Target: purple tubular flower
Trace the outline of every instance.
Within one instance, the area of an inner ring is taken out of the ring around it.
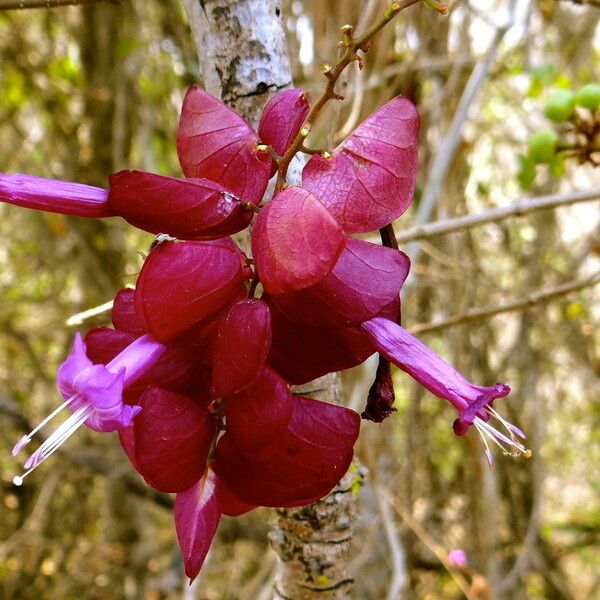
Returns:
[[[27,470],[24,475],[15,477],[13,481],[16,485],[21,485],[24,477],[53,453],[83,424],[96,431],[103,432],[110,432],[130,425],[133,419],[141,410],[141,406],[130,406],[123,403],[123,390],[138,379],[151,368],[165,351],[166,347],[146,335],[139,337],[106,365],[95,364],[87,357],[85,344],[78,332],[75,338],[72,352],[60,367],[57,374],[57,385],[65,401],[28,434],[22,437],[15,445],[12,452],[14,456],[30,441],[35,433],[66,407],[73,412],[27,460],[24,465]]]
[[[376,317],[363,323],[362,328],[369,336],[378,352],[412,377],[425,388],[440,398],[448,400],[460,413],[452,426],[456,435],[464,435],[471,425],[475,426],[484,441],[488,461],[491,467],[493,460],[486,438],[498,445],[504,453],[529,456],[531,452],[525,448],[517,438],[525,438],[523,432],[500,416],[492,407],[493,400],[509,395],[510,389],[506,384],[498,383],[490,387],[478,386],[468,381],[455,369],[429,348],[396,323],[384,318]],[[505,430],[506,434],[497,430],[488,423],[491,416],[496,418]]]
[[[97,218],[112,216],[107,204],[108,194],[107,190],[88,185],[21,174],[0,174],[0,201],[23,207],[68,215]]]

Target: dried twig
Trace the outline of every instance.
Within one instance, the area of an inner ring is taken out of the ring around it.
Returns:
[[[0,10],[24,9],[43,8],[52,8],[77,5],[86,5],[97,4],[101,2],[106,2],[116,4],[120,2],[120,0],[0,0]]]
[[[374,488],[382,523],[384,527],[392,562],[392,579],[389,586],[387,596],[387,600],[395,600],[401,596],[402,591],[406,585],[407,581],[406,559],[403,547],[400,541],[398,531],[395,525],[389,501],[381,492],[381,488],[375,485]]]
[[[569,2],[573,4],[585,6],[590,6],[598,8],[600,8],[600,0],[563,0],[561,1],[568,2]]]
[[[502,26],[497,28],[486,53],[474,68],[467,83],[453,119],[448,131],[441,144],[427,178],[427,183],[415,219],[417,223],[425,223],[429,221],[443,183],[461,140],[463,125],[467,121],[469,112],[485,81],[496,55],[501,42],[513,22],[515,1],[511,0],[510,9],[510,19]],[[413,262],[417,261],[421,250],[417,244],[411,244],[407,249],[407,253]],[[403,296],[407,293],[414,278],[409,276],[403,290]]]
[[[353,62],[362,60],[358,52],[367,52],[370,40],[403,10],[415,4],[421,0],[402,0],[396,2],[392,2],[381,19],[370,27],[366,32],[355,38],[351,37],[351,27],[346,29],[343,52],[334,67],[325,63],[320,69],[327,79],[326,88],[311,108],[303,126],[282,158],[279,163],[276,190],[282,189],[285,185],[287,173],[291,161],[303,145],[306,137],[316,119],[324,107],[330,100],[343,98],[335,90],[335,86],[346,67]]]
[[[378,493],[382,495],[393,509],[402,519],[406,524],[418,537],[436,557],[446,569],[458,587],[468,600],[477,600],[470,590],[468,582],[448,561],[448,552],[431,537],[421,526],[396,500],[387,488],[378,484]]]
[[[570,282],[534,292],[526,296],[510,302],[476,309],[472,309],[464,313],[447,318],[438,322],[419,324],[410,327],[411,332],[416,334],[435,331],[449,327],[490,317],[502,313],[523,310],[559,297],[597,285],[600,281],[600,271],[592,276],[581,281]]]
[[[513,216],[518,217],[541,210],[550,209],[589,201],[600,200],[600,188],[567,193],[536,197],[536,198],[519,200],[506,207],[496,208],[476,214],[462,216],[413,227],[397,234],[396,239],[400,244],[429,238],[454,232],[489,223],[500,221]]]

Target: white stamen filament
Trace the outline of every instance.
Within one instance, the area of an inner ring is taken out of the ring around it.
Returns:
[[[59,446],[78,429],[85,420],[89,417],[93,410],[91,407],[81,407],[66,419],[32,455],[29,460],[35,456],[37,457],[41,456],[45,458],[54,450],[54,448]]]
[[[14,447],[12,452],[13,456],[19,453],[21,449],[29,443],[35,434],[66,407],[78,396],[74,395],[59,406],[47,416],[30,432],[21,438]]]
[[[500,448],[503,454],[515,457],[522,455],[528,458],[531,456],[531,450],[527,449],[515,436],[526,437],[521,430],[513,426],[490,407],[485,407],[489,414],[497,419],[506,430],[510,436],[507,436],[479,417],[475,417],[473,424],[477,430],[486,448],[486,456],[490,469],[494,464],[488,441],[491,441]]]
[[[489,414],[495,417],[505,428],[513,439],[513,433],[524,439],[526,438],[525,434],[517,427],[505,419],[494,409],[489,405],[485,407]]]
[[[42,444],[29,458],[25,464],[26,471],[22,475],[13,477],[13,484],[17,486],[22,485],[24,478],[28,475],[51,455],[90,417],[94,409],[90,406],[83,406],[78,409],[63,422]],[[56,415],[59,409],[56,409],[51,416]],[[72,398],[64,404],[72,403]],[[39,429],[41,424],[30,435]],[[48,421],[47,417],[44,422]],[[64,406],[58,408],[63,408]]]

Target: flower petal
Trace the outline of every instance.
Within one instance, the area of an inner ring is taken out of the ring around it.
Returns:
[[[122,401],[125,375],[125,367],[116,372],[109,371],[104,365],[92,365],[78,374],[74,381],[74,386],[80,394],[82,405],[88,404],[95,410],[86,421],[87,426],[97,431],[110,432],[129,425],[134,416],[139,412],[139,407],[126,406]],[[72,407],[79,408],[78,404]]]
[[[313,380],[327,373],[344,370],[358,365],[374,353],[373,346],[365,333],[358,328],[321,329],[296,324],[274,305],[268,296],[263,296],[271,308],[273,339],[268,358],[268,362],[288,381],[293,384],[302,384]]]
[[[407,98],[397,97],[386,104],[364,121],[333,153],[332,157],[327,159],[315,154],[307,163],[303,171],[303,187],[318,197],[347,232],[368,232],[384,226],[399,217],[408,207],[413,197],[418,165],[418,142],[419,118],[417,110]]]
[[[139,466],[135,458],[135,444],[132,424],[131,426],[120,428],[117,432],[121,445],[125,453],[129,459],[132,465],[138,472],[140,471]]]
[[[238,516],[254,509],[256,506],[245,502],[238,498],[224,481],[213,472],[216,483],[218,502],[219,508],[222,514],[229,516]]]
[[[107,205],[108,191],[102,188],[76,183],[22,174],[0,174],[0,201],[27,208],[62,214],[96,218],[113,216]]]
[[[375,347],[382,355],[395,364],[428,390],[440,398],[448,400],[459,412],[459,426],[455,426],[455,433],[459,435],[464,434],[476,416],[480,416],[486,421],[488,417],[482,409],[487,405],[492,403],[494,399],[506,396],[511,391],[508,386],[498,383],[491,387],[478,386],[471,383],[453,367],[407,331],[395,323],[383,318],[375,318],[363,323],[362,327],[369,335]]]
[[[256,203],[261,200],[267,186],[272,160],[268,153],[256,150],[259,140],[257,135],[243,119],[223,103],[197,86],[192,86],[188,90],[184,99],[177,137],[177,152],[185,177],[204,178],[220,184],[244,201]]]
[[[137,392],[138,395],[150,386],[157,386],[174,392],[185,393],[204,391],[208,400],[208,388],[210,384],[210,373],[207,366],[197,359],[195,355],[183,349],[169,346],[164,353],[152,367],[127,387],[126,396]],[[133,334],[104,327],[91,329],[86,335],[85,340],[87,348],[87,354],[93,363],[106,365],[136,340],[137,336]]]
[[[86,345],[83,341],[81,334],[77,331],[71,352],[67,358],[60,366],[57,372],[57,385],[63,397],[66,400],[73,396],[77,391],[74,387],[73,383],[78,374],[82,371],[90,367],[94,363],[87,357]]]

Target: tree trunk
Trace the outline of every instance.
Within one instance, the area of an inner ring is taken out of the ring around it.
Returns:
[[[277,0],[183,0],[197,48],[202,79],[208,92],[220,98],[245,118],[252,125],[256,127],[263,107],[274,93],[291,85],[292,80],[282,19],[281,2]],[[361,476],[354,467],[325,499],[306,507],[276,510],[275,526],[270,537],[277,556],[274,600],[307,600],[324,597],[335,599],[349,598],[354,581],[347,575],[345,560],[358,511],[357,494]],[[332,374],[297,389],[304,395],[333,402],[338,401],[340,395],[339,376]]]

